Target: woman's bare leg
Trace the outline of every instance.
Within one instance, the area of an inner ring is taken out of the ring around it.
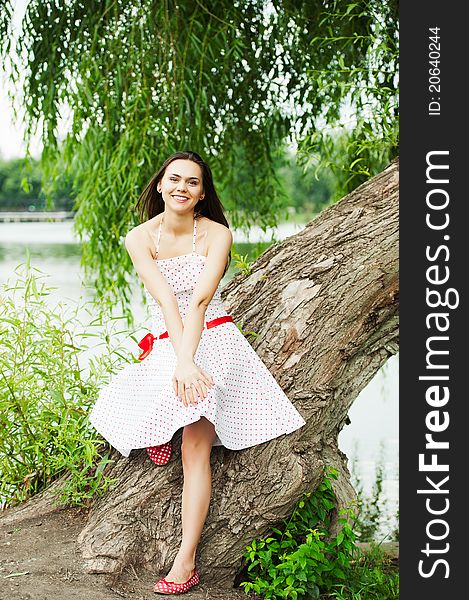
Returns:
[[[195,565],[195,557],[196,551],[208,512],[211,494],[211,475],[210,456],[215,434],[214,425],[203,416],[200,420],[184,427],[182,439],[182,460],[184,476],[182,499],[182,542],[171,569],[166,576],[167,580],[179,583],[188,580]]]

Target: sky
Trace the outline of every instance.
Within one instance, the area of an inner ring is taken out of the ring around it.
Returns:
[[[24,130],[19,122],[15,122],[11,101],[7,96],[4,74],[2,76],[2,84],[0,90],[0,158],[8,159],[15,157],[24,156],[25,152],[25,145],[23,141]],[[33,155],[37,155],[40,151],[40,145],[36,140],[32,147],[32,151]]]
[[[7,90],[12,89],[6,77],[5,73],[1,72],[0,99],[0,158],[11,158],[25,155],[25,145],[23,141],[24,134],[24,130],[21,124],[21,118],[16,121]],[[16,0],[13,4],[15,8],[13,18],[13,23],[15,34],[18,30],[19,25],[24,14],[28,0]],[[38,140],[34,140],[31,147],[33,155],[39,155],[41,147]]]

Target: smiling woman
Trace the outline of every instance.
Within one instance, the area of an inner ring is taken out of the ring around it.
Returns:
[[[182,496],[182,521],[183,537],[179,551],[167,576],[156,583],[153,591],[166,594],[186,592],[200,581],[195,565],[196,551],[208,511],[211,494],[211,447],[222,445],[232,450],[247,448],[299,429],[306,423],[234,322],[222,302],[220,282],[228,266],[232,237],[208,166],[197,153],[188,151],[176,153],[168,158],[143,191],[138,204],[144,221],[127,234],[125,243],[135,268],[144,285],[152,318],[152,331],[138,344],[144,351],[139,357],[142,362],[129,365],[102,390],[90,414],[90,422],[123,456],[129,456],[132,449],[146,448],[151,461],[161,466],[171,459],[173,434],[183,427],[181,450],[184,476]]]
[[[201,192],[202,183],[199,177],[192,175],[184,177],[176,173],[171,173],[163,177],[162,183],[165,187],[164,191],[160,189],[160,193],[165,194],[169,194],[178,203],[186,204],[193,200],[197,203],[199,200],[203,200],[203,195]],[[175,160],[176,168],[181,171],[186,171],[190,173],[191,171],[201,172],[200,167],[191,161]]]

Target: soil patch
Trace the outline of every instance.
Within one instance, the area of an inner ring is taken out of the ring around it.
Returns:
[[[79,551],[76,547],[76,538],[86,523],[86,511],[74,508],[52,510],[41,516],[33,516],[14,523],[3,522],[0,513],[0,600],[112,600],[121,599],[144,600],[164,598],[152,592],[154,582],[164,574],[146,572],[125,574],[118,586],[108,587],[103,574],[92,574],[84,572],[84,562]],[[218,590],[206,587],[201,583],[193,590],[183,595],[188,600],[237,600],[241,598],[255,600],[252,595],[248,596],[241,590]],[[17,508],[9,509],[9,514]]]

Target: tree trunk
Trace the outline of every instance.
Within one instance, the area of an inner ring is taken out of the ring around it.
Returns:
[[[212,450],[213,491],[210,509],[199,546],[197,563],[207,584],[230,587],[240,572],[244,547],[255,538],[263,535],[290,514],[301,493],[314,489],[321,479],[324,465],[334,465],[340,473],[334,487],[341,507],[355,498],[344,455],[338,448],[337,436],[345,423],[351,404],[377,371],[398,348],[398,163],[396,159],[387,169],[323,212],[299,233],[269,248],[253,265],[250,275],[237,274],[223,289],[223,298],[228,310],[245,331],[254,331],[253,347],[308,423],[296,432],[242,451],[231,451],[219,446]],[[90,511],[87,524],[78,538],[87,570],[109,574],[108,580],[115,582],[127,568],[147,566],[154,571],[168,569],[179,546],[181,535],[180,511],[183,475],[180,457],[181,429],[172,441],[176,458],[163,468],[157,468],[147,459],[145,450],[133,451],[129,458],[123,458],[116,450],[110,455],[116,461],[106,466],[105,473],[118,481],[103,497],[96,499]]]

